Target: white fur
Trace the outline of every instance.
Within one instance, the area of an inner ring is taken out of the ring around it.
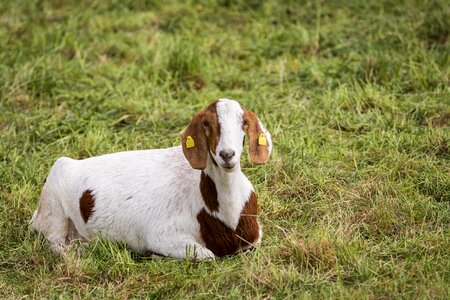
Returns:
[[[217,105],[218,119],[221,126],[221,135],[216,154],[222,149],[233,149],[236,153],[236,166],[231,170],[222,168],[219,155],[213,155],[220,166],[215,166],[209,157],[205,171],[215,183],[218,194],[219,212],[211,212],[206,208],[199,189],[201,171],[192,169],[183,154],[181,146],[163,149],[121,152],[80,160],[75,160],[65,157],[58,159],[51,169],[41,194],[40,207],[33,215],[32,226],[47,237],[56,251],[63,249],[71,219],[77,231],[82,238],[88,239],[98,233],[112,240],[125,242],[131,249],[141,253],[149,251],[176,258],[193,257],[195,248],[197,258],[213,258],[214,254],[206,248],[200,234],[200,226],[197,220],[198,213],[204,208],[234,230],[239,222],[240,214],[253,189],[251,183],[241,171],[239,160],[242,153],[242,141],[244,134],[241,128],[243,111],[237,102],[222,98]],[[95,200],[94,210],[86,224],[80,213],[80,198],[86,190],[91,190]]]
[[[225,151],[230,150],[235,151],[235,155],[230,162],[231,165],[238,166],[239,164],[239,160],[243,150],[243,144],[242,142],[245,134],[242,129],[243,115],[243,110],[237,102],[228,100],[227,102],[223,99],[217,103],[216,108],[219,122],[221,130],[220,135],[220,139],[216,149],[216,153],[211,153],[216,162],[221,165],[225,165],[225,161],[219,155],[220,151]]]

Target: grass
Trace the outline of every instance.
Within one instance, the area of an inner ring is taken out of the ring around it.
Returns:
[[[1,1],[0,7],[0,298],[212,298],[363,298],[450,298],[450,7],[447,1],[230,1],[87,1]],[[246,156],[242,166],[258,192],[265,239],[257,250],[210,262],[189,262],[157,257],[137,257],[123,245],[99,239],[70,253],[65,260],[50,253],[45,240],[27,231],[27,224],[37,204],[42,183],[55,159],[61,156],[83,158],[116,151],[167,147],[179,144],[178,136],[194,113],[219,97],[234,98],[257,113],[272,133],[276,148],[267,166],[252,166]]]

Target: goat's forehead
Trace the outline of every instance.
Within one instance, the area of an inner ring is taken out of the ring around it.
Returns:
[[[242,108],[239,103],[233,100],[227,99],[221,99],[217,102],[216,107],[216,109],[219,123],[223,125],[230,122],[239,122],[243,119],[242,118],[244,112]]]

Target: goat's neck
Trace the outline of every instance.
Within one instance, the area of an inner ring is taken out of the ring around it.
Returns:
[[[211,157],[209,157],[206,168],[203,172],[211,178],[215,184],[219,206],[218,212],[211,212],[217,217],[231,228],[235,229],[239,221],[241,211],[248,200],[253,188],[247,177],[243,174],[239,164],[234,171],[228,172],[214,163]]]

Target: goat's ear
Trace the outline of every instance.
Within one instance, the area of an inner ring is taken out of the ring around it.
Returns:
[[[206,168],[207,159],[208,151],[208,147],[206,139],[204,130],[201,123],[203,113],[199,111],[194,117],[189,124],[181,136],[182,149],[185,156],[188,161],[193,168],[202,170]]]
[[[266,130],[256,114],[249,110],[246,110],[244,114],[244,120],[247,121],[247,130],[249,145],[249,149],[250,157],[251,161],[255,164],[263,164],[267,162],[272,149],[272,145],[271,134]]]

